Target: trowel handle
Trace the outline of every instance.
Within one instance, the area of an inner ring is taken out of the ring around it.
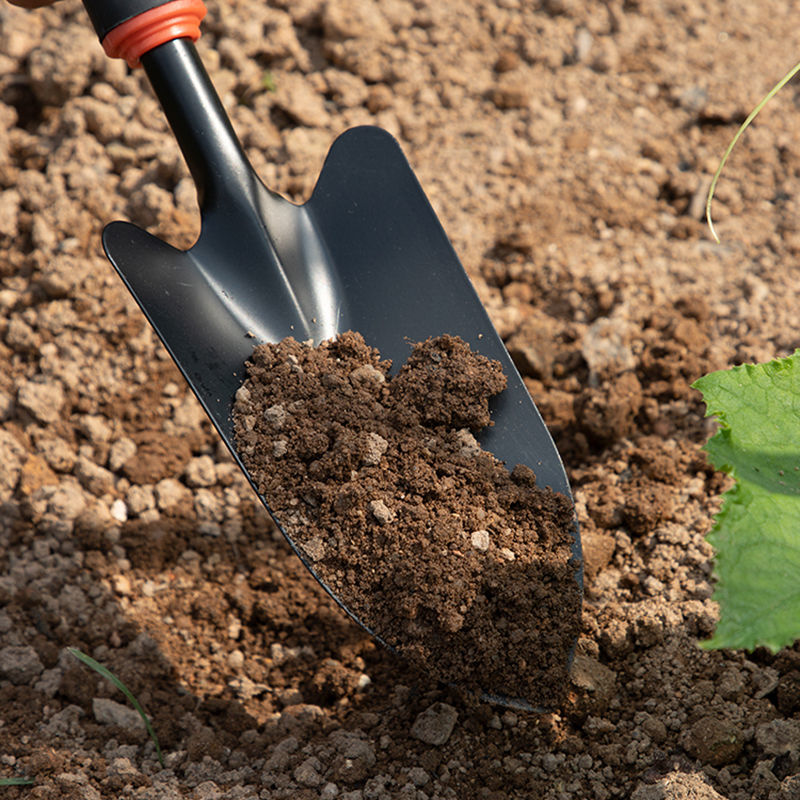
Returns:
[[[203,0],[83,0],[84,5],[108,56],[124,58],[131,67],[139,66],[141,56],[159,45],[180,38],[187,38],[196,41],[200,34],[200,23],[206,12]]]

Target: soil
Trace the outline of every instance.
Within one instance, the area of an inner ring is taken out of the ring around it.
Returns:
[[[3,797],[47,799],[464,798],[702,798],[792,800],[800,795],[800,650],[710,653],[697,646],[715,627],[712,552],[705,539],[727,481],[710,468],[701,448],[713,426],[690,382],[712,369],[789,354],[800,345],[799,109],[793,84],[777,96],[738,145],[720,183],[714,214],[723,245],[714,245],[701,221],[705,187],[738,123],[798,57],[800,40],[793,4],[658,0],[439,0],[211,0],[199,47],[256,168],[270,187],[299,202],[308,196],[334,136],[352,124],[377,123],[397,136],[554,436],[573,485],[586,562],[586,594],[567,700],[557,711],[538,714],[463,702],[459,694],[387,652],[336,608],[278,534],[100,251],[99,232],[108,219],[127,218],[182,247],[193,242],[198,226],[194,189],[143,75],[104,58],[77,0],[34,12],[0,5],[0,720],[0,777],[30,777],[32,786],[3,788]],[[74,645],[118,673],[150,713],[165,755],[165,768],[119,692],[68,655]]]
[[[358,620],[417,668],[469,692],[519,699],[534,707],[558,709],[568,690],[568,661],[580,628],[581,593],[572,556],[574,511],[568,498],[537,486],[534,472],[523,464],[510,471],[480,446],[473,435],[490,424],[489,399],[506,388],[501,365],[474,353],[462,339],[446,335],[415,345],[397,374],[389,378],[390,364],[357,333],[347,332],[314,348],[291,339],[256,347],[234,409],[237,448],[260,493],[312,569]]]

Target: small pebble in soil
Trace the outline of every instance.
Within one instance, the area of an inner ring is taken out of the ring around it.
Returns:
[[[741,753],[743,746],[743,736],[738,726],[729,720],[719,718],[711,716],[704,716],[695,722],[691,727],[688,733],[686,748],[692,755],[703,763],[718,767],[734,762]]]
[[[316,347],[290,339],[255,347],[244,385],[237,391],[234,414],[237,448],[259,491],[316,573],[362,622],[428,675],[476,691],[522,698],[538,706],[554,707],[568,686],[567,659],[579,627],[580,601],[571,554],[573,509],[567,498],[537,486],[534,471],[520,464],[510,471],[479,445],[473,434],[490,424],[489,398],[505,389],[506,379],[499,364],[472,352],[460,338],[445,335],[414,346],[406,364],[391,378],[388,363],[356,333],[347,332]]]
[[[458,713],[454,707],[445,703],[439,702],[434,704],[418,715],[411,729],[411,735],[424,743],[435,746],[441,746],[449,740],[458,718]]]
[[[144,721],[135,709],[128,707],[108,698],[95,697],[92,701],[92,711],[97,723],[116,726],[132,733],[141,733],[145,731]]]
[[[5,679],[16,685],[23,685],[28,683],[42,672],[44,668],[34,648],[28,644],[21,646],[10,646],[0,649],[0,679]]]
[[[471,539],[472,546],[477,550],[483,552],[488,551],[490,543],[490,536],[488,531],[484,530],[477,530],[472,532]]]

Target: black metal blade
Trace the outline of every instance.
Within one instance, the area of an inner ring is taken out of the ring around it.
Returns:
[[[491,407],[494,424],[479,437],[483,446],[508,465],[525,464],[535,470],[539,484],[571,497],[564,466],[548,431],[397,142],[387,132],[369,126],[352,129],[335,140],[310,200],[299,207],[269,191],[254,174],[190,42],[178,40],[155,48],[142,59],[196,180],[202,215],[201,235],[190,251],[182,252],[128,223],[111,223],[102,237],[107,254],[187,380],[246,475],[236,452],[231,414],[235,393],[245,377],[245,364],[257,342],[276,342],[288,336],[318,342],[347,330],[356,330],[398,368],[407,359],[413,343],[440,334],[459,335],[476,351],[501,363],[509,385]],[[294,551],[341,607],[380,641],[327,587],[287,534]],[[571,553],[578,562],[582,556],[577,521]],[[582,572],[578,571],[576,591],[582,590]],[[269,511],[269,498],[261,498]]]

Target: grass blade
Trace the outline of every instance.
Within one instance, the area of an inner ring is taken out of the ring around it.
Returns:
[[[33,779],[19,777],[12,777],[10,778],[0,778],[0,787],[20,786],[31,785],[35,784]]]
[[[157,736],[152,726],[148,717],[138,701],[131,691],[108,669],[91,657],[76,648],[68,648],[70,653],[80,661],[108,680],[125,695],[130,702],[141,717],[148,733],[155,746],[158,759],[162,767],[164,767],[164,761]]]
[[[720,175],[734,147],[746,129],[774,95],[784,87],[800,70],[800,63],[798,63],[770,90],[747,117],[737,131],[726,150],[710,184],[706,205],[706,219],[714,239],[718,245],[720,240],[713,225],[711,211],[711,206],[714,193]]]

